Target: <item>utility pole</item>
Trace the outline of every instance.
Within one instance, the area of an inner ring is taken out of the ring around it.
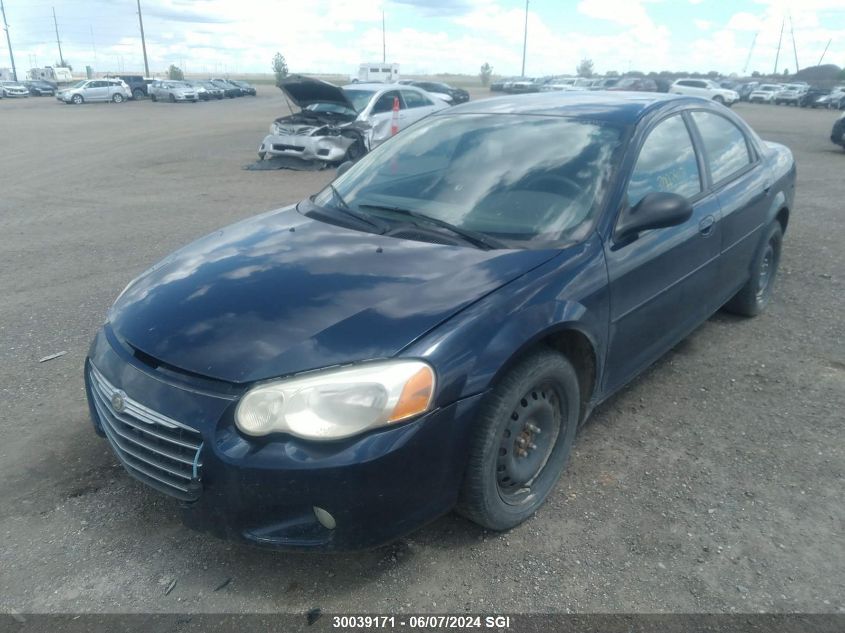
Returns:
[[[150,77],[148,62],[145,40],[144,27],[143,23],[141,7],[140,0],[137,0],[138,13],[140,29],[142,44],[142,48],[144,60],[145,73],[145,77]]]
[[[778,74],[778,64],[781,47],[783,32],[784,31],[785,19],[782,19],[782,22],[779,39],[776,55],[774,70],[773,74],[776,75]]]
[[[3,25],[5,31],[11,62],[13,77],[14,81],[17,81],[17,77],[15,64],[11,42],[9,33],[9,29],[8,24],[6,20],[5,8],[2,0],[0,0],[0,13],[2,13]]]
[[[63,67],[65,66],[65,61],[63,56],[57,23],[55,9],[53,6],[52,11],[54,20],[54,24],[56,35],[58,48],[60,56],[59,59],[59,65]]]
[[[527,40],[528,14],[528,10],[529,0],[526,0],[525,7],[524,37],[523,53],[522,64],[522,69],[521,76],[525,77],[525,64],[526,60]]]
[[[386,38],[385,17],[385,13],[386,12],[382,11],[382,22],[383,44],[383,63],[386,63]]]
[[[824,58],[832,41],[830,38],[821,56],[817,65],[821,65]]]
[[[797,73],[800,69],[797,54],[797,47],[795,39],[793,21],[790,13],[789,17],[790,21],[791,34],[793,46],[795,63],[795,72]]]

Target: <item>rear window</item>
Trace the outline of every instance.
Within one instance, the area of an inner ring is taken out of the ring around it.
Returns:
[[[708,112],[697,111],[692,113],[692,117],[701,135],[713,182],[718,183],[731,177],[751,163],[751,156],[745,135],[734,123],[719,115]]]

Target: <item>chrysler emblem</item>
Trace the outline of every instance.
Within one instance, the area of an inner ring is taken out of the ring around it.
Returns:
[[[116,412],[121,413],[125,411],[126,405],[125,400],[126,396],[124,392],[120,391],[116,391],[111,397],[111,404],[113,408]]]

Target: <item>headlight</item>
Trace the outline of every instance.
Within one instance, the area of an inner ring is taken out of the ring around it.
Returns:
[[[242,398],[235,412],[236,425],[243,433],[253,436],[262,436],[276,432],[285,432],[302,438],[316,440],[333,440],[349,437],[374,428],[391,425],[428,411],[432,403],[435,386],[435,373],[427,363],[417,360],[396,360],[392,361],[376,361],[350,367],[315,372],[254,387]]]

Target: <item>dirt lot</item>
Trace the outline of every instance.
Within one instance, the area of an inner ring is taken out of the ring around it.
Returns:
[[[766,314],[750,321],[717,314],[618,397],[601,407],[581,434],[568,472],[538,516],[507,534],[486,533],[458,517],[447,516],[398,543],[375,551],[338,555],[295,555],[261,551],[195,534],[180,525],[175,503],[131,480],[90,426],[83,392],[82,365],[89,342],[111,302],[130,279],[171,250],[224,224],[304,198],[330,179],[333,173],[244,172],[271,120],[286,110],[279,96],[266,87],[260,97],[192,105],[140,103],[64,106],[49,98],[0,101],[0,483],[0,611],[305,611],[317,606],[327,612],[396,611],[766,612],[772,611],[845,612],[845,441],[845,345],[843,341],[845,242],[845,153],[827,140],[836,113],[764,106],[736,107],[766,138],[789,144],[799,162],[799,192],[785,244],[777,297]],[[39,365],[38,359],[62,350],[67,355]]]

